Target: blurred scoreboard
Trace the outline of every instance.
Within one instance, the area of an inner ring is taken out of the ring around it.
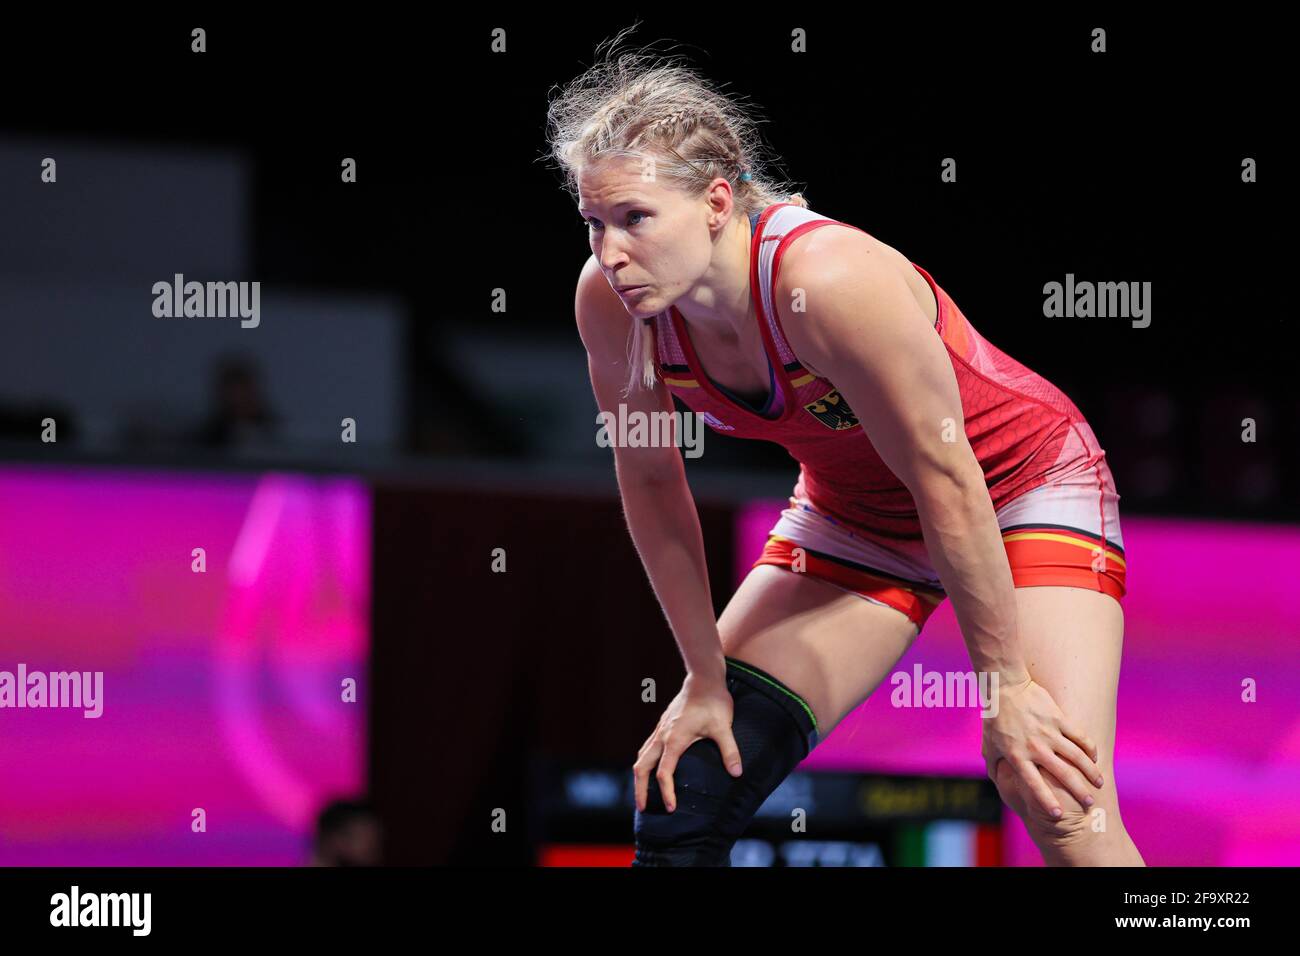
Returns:
[[[770,795],[732,851],[732,866],[1001,866],[1003,807],[994,785],[986,778],[897,775],[796,770]],[[628,866],[633,858],[634,790],[630,768],[563,765],[538,760],[533,769],[530,832],[534,834],[538,866]]]

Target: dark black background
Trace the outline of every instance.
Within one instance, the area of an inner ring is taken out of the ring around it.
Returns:
[[[255,261],[258,276],[331,288],[397,290],[413,308],[409,333],[413,423],[407,449],[419,455],[424,424],[454,412],[464,382],[440,354],[440,331],[460,322],[546,333],[581,349],[571,317],[574,282],[588,251],[585,230],[545,153],[547,94],[592,62],[597,43],[640,19],[633,42],[669,41],[710,79],[759,105],[768,144],[817,211],[865,229],[927,269],[987,339],[1067,391],[1098,433],[1127,504],[1151,512],[1300,518],[1300,403],[1292,386],[1298,339],[1287,288],[1289,224],[1277,138],[1288,124],[1279,79],[1287,61],[1280,25],[1255,17],[1140,19],[1128,13],[1035,14],[829,8],[768,13],[719,7],[648,16],[566,5],[521,12],[272,16],[232,16],[215,8],[187,15],[19,18],[0,34],[6,98],[0,131],[99,134],[143,142],[237,145],[251,150],[256,166]],[[1124,319],[1044,319],[1042,285],[1069,272],[1082,281],[1152,281],[1152,324],[1136,330]],[[714,462],[789,469],[790,461],[776,446],[730,442],[710,456]],[[528,423],[485,429],[476,454],[527,456]],[[1280,478],[1277,492],[1261,502],[1238,494],[1234,476],[1261,459]],[[1151,454],[1175,477],[1155,487],[1133,480]],[[339,188],[337,156],[358,158],[360,188]],[[1147,426],[1149,402],[1168,400],[1176,412],[1165,426]],[[509,314],[488,311],[490,290],[500,286],[513,296]],[[945,156],[958,160],[958,183],[940,183],[938,165]],[[190,53],[189,29],[208,29],[208,53]],[[1241,159],[1258,161],[1260,182],[1241,183]],[[807,30],[809,53],[790,52],[793,28]],[[1241,418],[1258,420],[1257,443],[1241,442]],[[1108,52],[1089,52],[1095,26],[1107,29]],[[507,53],[491,53],[492,29],[506,30]]]

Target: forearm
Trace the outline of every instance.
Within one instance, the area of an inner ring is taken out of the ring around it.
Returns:
[[[688,674],[725,680],[726,668],[711,597],[701,527],[694,501],[684,475],[660,482],[620,481],[624,511],[632,539],[680,649]]]
[[[1012,576],[993,505],[981,474],[974,470],[962,479],[947,477],[931,482],[919,496],[914,493],[928,554],[951,601],[974,668],[980,672],[998,673],[1003,683],[1018,683],[1028,676],[1019,639],[1017,607]]]

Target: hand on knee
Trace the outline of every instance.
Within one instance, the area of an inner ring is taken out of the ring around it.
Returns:
[[[1019,776],[1005,759],[999,759],[996,765],[993,780],[1002,800],[1018,816],[1024,819],[1026,815],[1026,805],[1019,788]]]
[[[1060,818],[1054,818],[1029,789],[1020,776],[1004,759],[997,763],[994,782],[1003,800],[1023,821],[1037,844],[1064,847],[1086,844],[1097,835],[1105,832],[1106,810],[1098,806],[1085,808],[1047,771],[1042,771],[1046,781],[1062,811]]]
[[[1062,813],[1059,818],[1054,818],[1035,800],[1029,800],[1026,825],[1039,847],[1050,846],[1061,848],[1081,846],[1090,842],[1096,835],[1090,827],[1092,818],[1089,810],[1080,806],[1068,792],[1056,790]]]
[[[730,849],[764,801],[817,743],[817,734],[804,702],[773,678],[748,665],[738,666],[728,662],[728,687],[734,701],[732,730],[742,755],[743,774],[736,779],[725,769],[717,743],[705,738],[685,749],[676,767],[673,782],[679,805],[670,813],[665,809],[657,774],[650,778],[645,812],[635,813],[636,866],[729,866]]]

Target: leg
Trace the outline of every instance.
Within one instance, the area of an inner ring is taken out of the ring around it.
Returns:
[[[818,736],[823,739],[884,680],[918,635],[918,628],[900,611],[874,603],[810,575],[763,564],[751,570],[717,621],[725,655],[752,664],[778,678],[806,700],[816,716]]]
[[[1097,746],[1104,787],[1093,791],[1094,805],[1085,809],[1048,770],[1039,770],[1056,795],[1064,814],[1054,822],[1022,787],[1017,774],[1003,761],[998,761],[994,780],[1005,802],[1024,820],[1027,829],[1048,866],[1145,865],[1120,816],[1113,760],[1116,702],[1123,636],[1123,612],[1119,602],[1106,594],[1081,588],[1057,586],[1017,587],[1016,591],[1021,638],[1028,670],[1033,680],[1045,688],[1065,714],[1082,725]]]
[[[917,628],[903,612],[879,605],[803,573],[763,564],[751,570],[718,622],[723,651],[728,658],[728,686],[735,702],[733,729],[745,769],[740,778],[732,778],[723,767],[717,744],[710,740],[698,740],[684,751],[673,775],[680,804],[671,814],[665,810],[655,777],[650,779],[645,812],[636,812],[636,866],[728,866],[731,847],[768,796],[806,755],[811,740],[822,737],[877,686],[916,636]]]

